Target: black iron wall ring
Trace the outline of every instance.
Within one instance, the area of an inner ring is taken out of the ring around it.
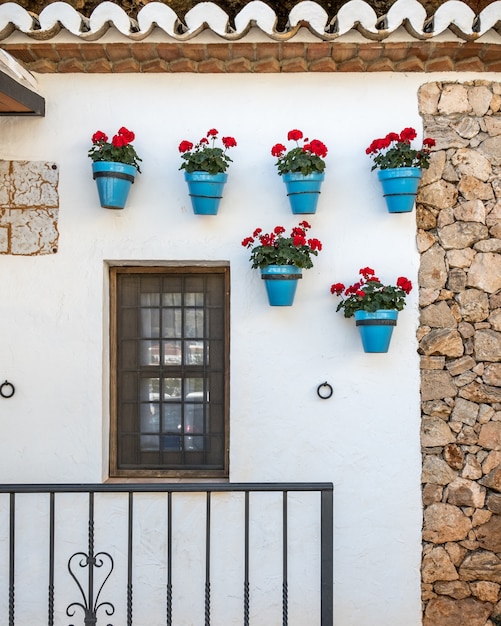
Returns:
[[[6,380],[5,381],[5,382],[0,385],[0,396],[4,398],[10,398],[14,395],[15,391],[15,389],[14,385]]]
[[[317,387],[317,395],[322,399],[329,399],[333,394],[333,390],[332,386],[328,383],[324,382]]]

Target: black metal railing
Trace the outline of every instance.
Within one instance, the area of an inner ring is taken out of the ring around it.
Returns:
[[[299,514],[316,520],[305,525],[305,532],[318,539],[318,570],[314,576],[318,583],[317,610],[319,626],[333,626],[333,485],[329,483],[295,483],[171,484],[149,483],[145,484],[22,484],[0,485],[0,524],[0,540],[9,555],[4,567],[0,558],[0,585],[6,585],[8,590],[0,589],[8,606],[8,626],[25,626],[22,601],[16,594],[24,586],[25,561],[33,556],[34,548],[46,557],[33,560],[42,562],[43,577],[47,582],[47,598],[36,622],[50,626],[66,623],[71,626],[100,624],[122,626],[124,619],[116,614],[117,603],[121,603],[121,612],[128,626],[134,625],[135,571],[135,540],[148,531],[161,532],[165,542],[165,551],[154,565],[164,575],[163,622],[168,626],[177,623],[173,606],[174,566],[188,568],[191,564],[176,562],[176,532],[185,522],[173,524],[173,502],[183,494],[202,500],[200,519],[195,515],[195,525],[201,536],[204,585],[203,613],[193,624],[211,626],[211,592],[217,576],[217,554],[213,554],[214,534],[221,540],[227,530],[216,525],[213,519],[220,493],[237,497],[239,523],[228,522],[239,538],[237,552],[242,560],[241,601],[241,623],[248,626],[252,623],[252,579],[256,574],[256,564],[251,562],[259,533],[254,530],[252,515],[259,506],[258,494],[271,493],[278,499],[276,507],[261,506],[259,511],[261,535],[275,523],[279,528],[281,581],[274,583],[279,587],[281,607],[281,625],[287,626],[290,618],[289,578],[291,574],[290,562],[294,555],[289,538],[296,526],[293,516]],[[142,494],[148,494],[165,507],[165,528],[159,529],[153,515],[135,511]],[[85,520],[84,549],[75,549],[75,542],[60,536],[82,516]],[[113,516],[103,503],[113,497],[123,498],[123,540],[113,536],[117,522],[116,501]],[[98,527],[101,540],[107,534],[106,550],[95,548]],[[78,507],[74,501],[64,502],[64,493],[80,499]],[[29,536],[35,528],[43,534],[35,540]],[[32,513],[26,497],[36,497]],[[68,512],[73,522],[61,520]],[[106,595],[113,582],[113,595]],[[121,568],[117,567],[116,558],[121,559]],[[144,609],[139,622],[144,623]],[[100,500],[97,512],[96,497]],[[61,566],[62,558],[67,566]]]

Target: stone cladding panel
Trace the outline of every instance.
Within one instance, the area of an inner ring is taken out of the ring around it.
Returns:
[[[501,624],[501,187],[501,83],[477,80],[464,83],[431,82],[424,85],[419,90],[419,105],[424,127],[424,136],[435,137],[437,144],[428,170],[424,171],[417,199],[417,243],[421,258],[419,276],[420,302],[419,351],[421,355],[422,469],[423,527],[422,580],[423,626],[497,626]]]

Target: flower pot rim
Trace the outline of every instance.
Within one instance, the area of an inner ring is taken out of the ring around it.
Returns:
[[[402,167],[398,168],[387,168],[378,170],[377,174],[379,179],[390,178],[408,177],[413,178],[421,178],[422,174],[422,169],[418,167]]]
[[[211,173],[201,170],[200,171],[188,172],[186,171],[184,172],[185,180],[193,180],[200,179],[204,180],[205,179],[213,181],[213,180],[217,180],[222,182],[227,180],[229,174],[222,172],[224,173],[209,174]]]
[[[372,318],[379,317],[394,317],[398,316],[399,311],[393,308],[391,309],[377,309],[376,311],[372,312],[361,309],[354,312],[354,316],[357,316],[357,313],[359,316],[374,317]]]
[[[119,169],[132,170],[137,173],[137,167],[133,165],[117,161],[92,161],[92,168],[97,170],[102,169],[112,169],[116,168]]]
[[[262,271],[267,270],[271,268],[281,268],[285,270],[289,269],[290,271],[294,270],[295,271],[301,272],[303,268],[300,268],[297,266],[293,264],[270,264],[266,266],[259,269]]]
[[[290,180],[295,180],[293,179],[302,180],[314,179],[317,180],[324,180],[325,176],[325,172],[312,172],[309,174],[305,175],[300,172],[287,172],[282,174],[282,178],[284,179],[286,178]]]

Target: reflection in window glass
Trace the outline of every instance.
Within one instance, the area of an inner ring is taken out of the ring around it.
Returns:
[[[181,364],[182,360],[182,341],[163,341],[164,351],[164,357],[163,361],[164,365],[177,365]]]
[[[163,398],[164,400],[175,399],[182,399],[182,378],[163,378],[164,386],[164,393]]]
[[[162,319],[163,329],[162,336],[166,338],[180,338],[182,335],[181,331],[182,329],[182,310],[178,308],[172,309],[165,309],[165,307],[162,311]]]
[[[204,311],[200,309],[201,310],[191,309],[187,309],[185,315],[185,337],[192,337],[196,338],[204,336]]]
[[[204,341],[184,341],[185,349],[185,365],[204,365]]]

